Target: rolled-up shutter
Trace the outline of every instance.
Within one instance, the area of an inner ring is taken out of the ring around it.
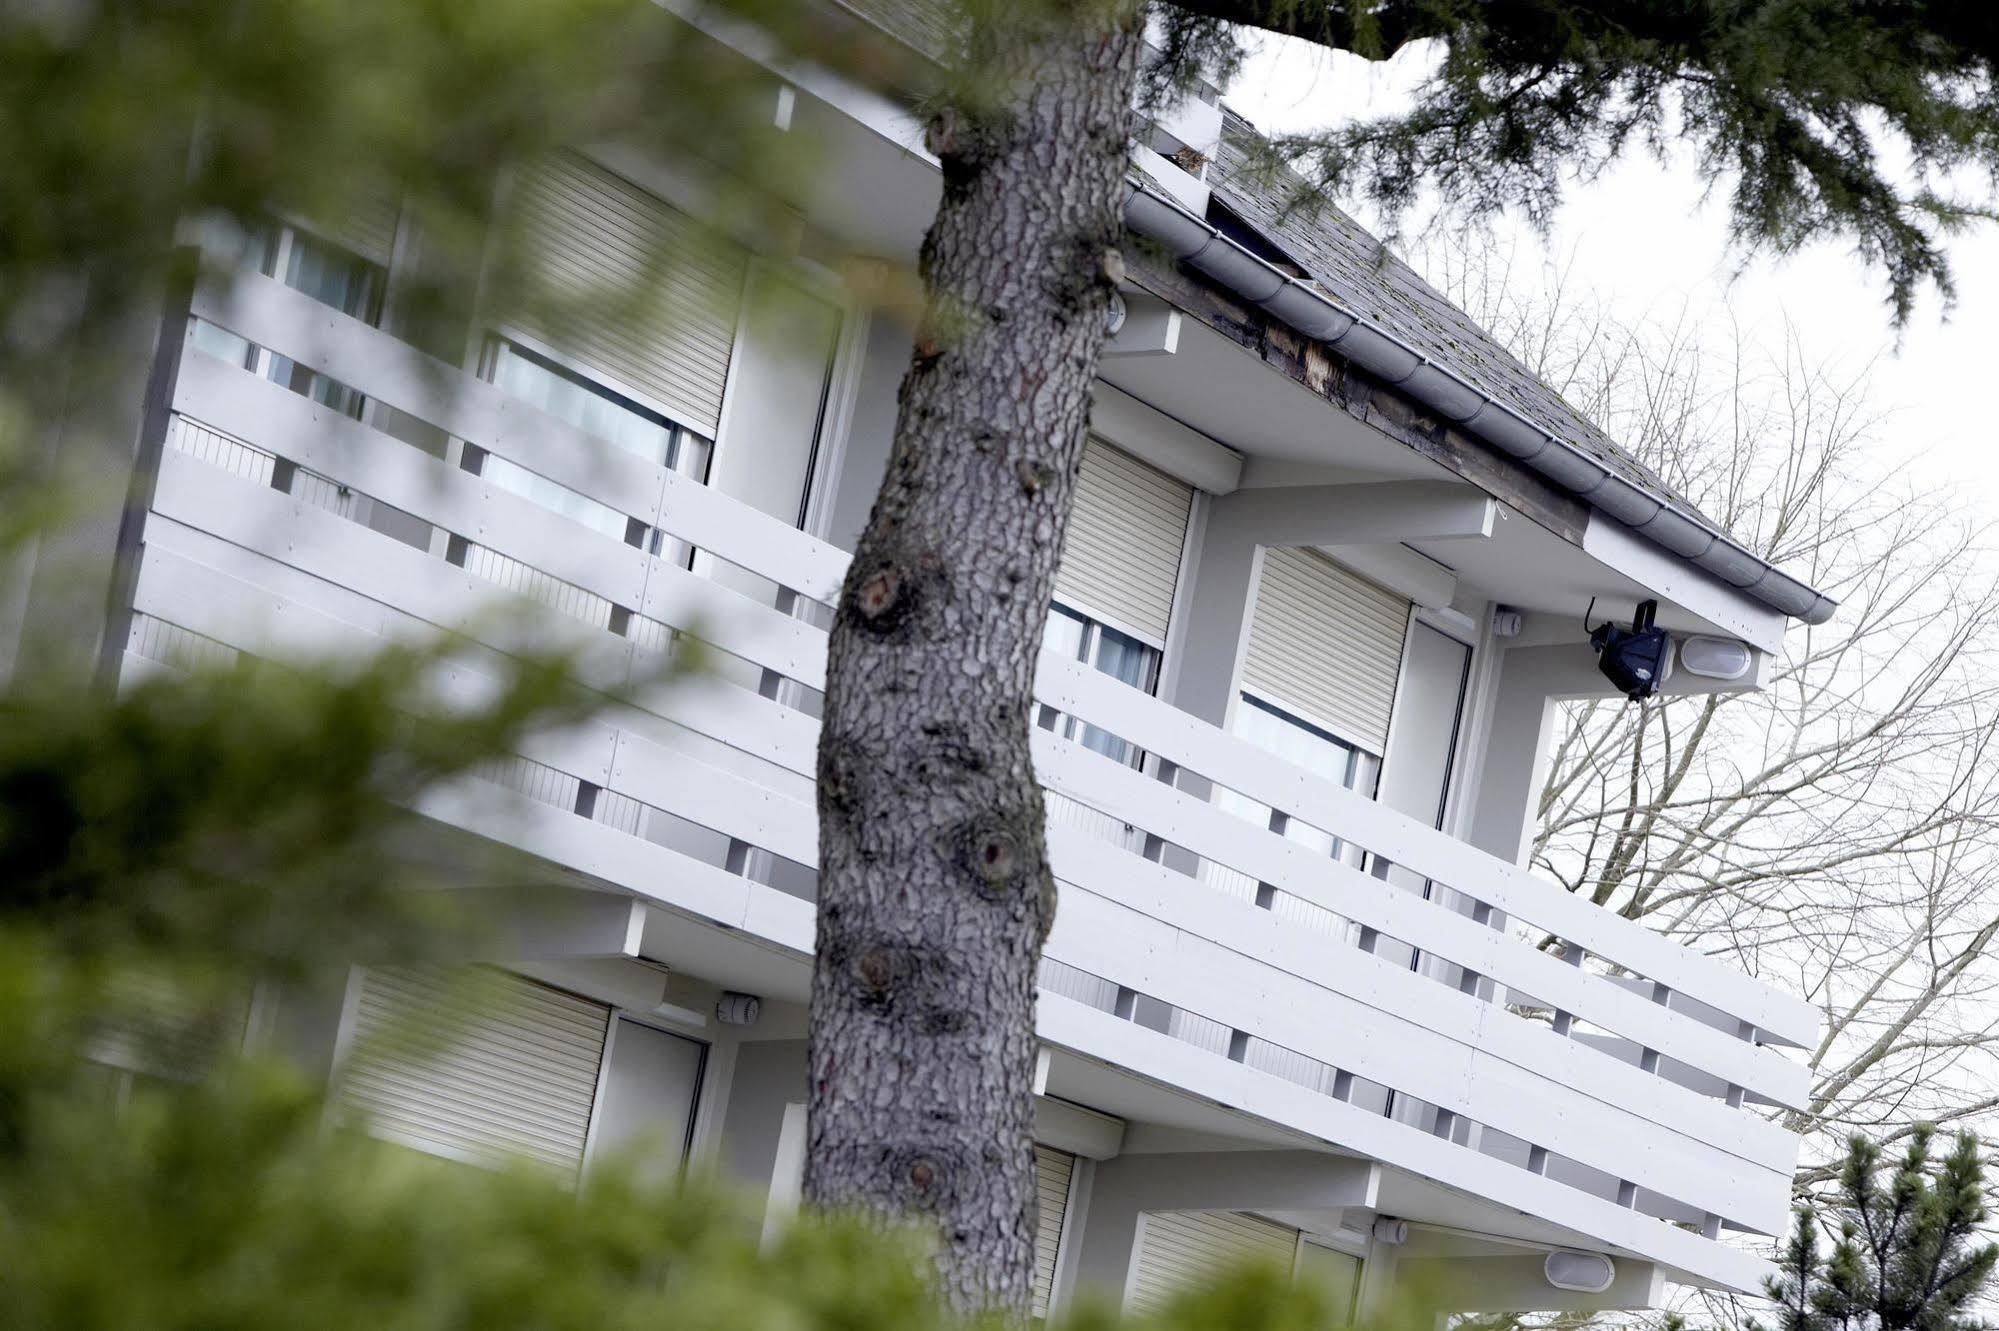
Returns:
[[[1085,447],[1070,523],[1055,581],[1057,597],[1163,643],[1165,638],[1185,540],[1193,487],[1099,440],[1091,439]]]
[[[242,1048],[248,1011],[247,995],[233,994],[219,1002],[203,1003],[161,975],[136,972],[114,973],[106,986],[104,1010],[86,1047],[87,1058],[126,1071],[179,1081],[196,1081],[209,1074],[224,1057]]]
[[[1071,1154],[1036,1144],[1035,1150],[1035,1174],[1038,1210],[1035,1238],[1035,1259],[1032,1316],[1045,1318],[1052,1303],[1055,1278],[1075,1159]]]
[[[356,190],[349,199],[349,206],[337,216],[315,218],[313,228],[335,243],[384,268],[390,264],[401,213],[401,196],[394,189],[384,186]]]
[[[1384,752],[1410,611],[1410,602],[1310,549],[1278,548],[1266,552],[1244,668],[1244,686],[1278,706],[1289,707],[1378,757]]]
[[[715,433],[734,339],[746,268],[745,253],[707,233],[690,217],[599,166],[573,154],[563,154],[520,172],[510,199],[532,271],[555,311],[508,307],[507,321],[653,400],[668,416],[711,436]]]
[[[371,1131],[382,1137],[453,1158],[489,1163],[515,1155],[572,1175],[582,1162],[610,1014],[605,1006],[510,975],[480,970],[474,987],[456,989],[450,971],[371,968],[362,975],[354,1016],[351,1055],[340,1076],[340,1107],[365,1114]]]
[[[1253,1216],[1228,1212],[1145,1212],[1126,1296],[1126,1311],[1148,1313],[1160,1310],[1174,1293],[1229,1266],[1258,1260],[1290,1271],[1298,1244],[1298,1231]]]

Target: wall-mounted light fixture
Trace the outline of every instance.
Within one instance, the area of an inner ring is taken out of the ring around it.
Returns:
[[[1753,653],[1748,645],[1736,640],[1713,636],[1696,635],[1682,639],[1678,646],[1678,664],[1691,674],[1719,680],[1737,680],[1747,675],[1753,663]]]
[[[1549,1251],[1544,1263],[1544,1274],[1548,1283],[1558,1289],[1595,1294],[1608,1290],[1615,1276],[1615,1267],[1611,1259],[1601,1254],[1568,1250]]]
[[[1120,332],[1128,318],[1128,305],[1121,291],[1112,290],[1111,301],[1106,318],[1106,333],[1113,337]]]

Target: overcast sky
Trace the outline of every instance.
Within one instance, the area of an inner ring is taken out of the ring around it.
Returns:
[[[1621,319],[1677,319],[1683,309],[1729,313],[1758,340],[1779,344],[1788,318],[1811,360],[1831,360],[1849,375],[1871,368],[1868,399],[1889,414],[1879,429],[1882,447],[1930,480],[1952,486],[1986,518],[1999,519],[1999,275],[1999,228],[1986,227],[1959,237],[1950,244],[1959,297],[1946,322],[1938,300],[1926,298],[1897,345],[1884,300],[1885,283],[1842,247],[1830,243],[1786,259],[1758,258],[1745,269],[1727,244],[1723,202],[1702,203],[1702,183],[1688,162],[1668,168],[1640,155],[1571,194],[1545,245],[1525,226],[1502,220],[1497,229],[1514,246],[1516,279],[1526,291],[1538,288],[1548,259],[1568,269],[1572,288],[1606,302]],[[1305,130],[1400,101],[1422,68],[1420,50],[1382,67],[1289,39],[1268,38],[1225,101],[1264,130]]]

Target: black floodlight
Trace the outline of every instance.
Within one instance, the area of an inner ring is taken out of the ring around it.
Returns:
[[[1600,671],[1630,700],[1638,701],[1654,694],[1665,678],[1669,667],[1671,645],[1668,633],[1654,625],[1657,603],[1648,599],[1636,608],[1631,629],[1625,630],[1608,621],[1591,632],[1590,643],[1598,654]]]

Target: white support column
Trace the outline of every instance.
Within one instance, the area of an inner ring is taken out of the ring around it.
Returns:
[[[1397,1273],[1402,1244],[1385,1241],[1377,1234],[1369,1235],[1355,1302],[1355,1326],[1381,1325],[1392,1310],[1393,1297],[1397,1286]]]
[[[1475,846],[1509,863],[1523,863],[1548,759],[1554,701],[1580,657],[1582,667],[1594,675],[1596,666],[1586,644],[1510,648],[1503,651],[1473,796],[1473,808],[1467,839]]]
[[[783,1111],[767,1200],[761,1242],[766,1249],[774,1243],[797,1213],[801,1202],[807,1143],[807,1105],[802,1102],[787,1102]]]
[[[1546,774],[1555,703],[1564,699],[1617,698],[1617,691],[1598,670],[1596,656],[1585,640],[1505,647],[1503,651],[1482,753],[1478,761],[1467,841],[1508,862],[1523,864],[1538,797]],[[1673,695],[1741,691],[1759,686],[1770,659],[1758,650],[1750,673],[1740,681],[1719,682],[1676,671],[1660,691]]]

